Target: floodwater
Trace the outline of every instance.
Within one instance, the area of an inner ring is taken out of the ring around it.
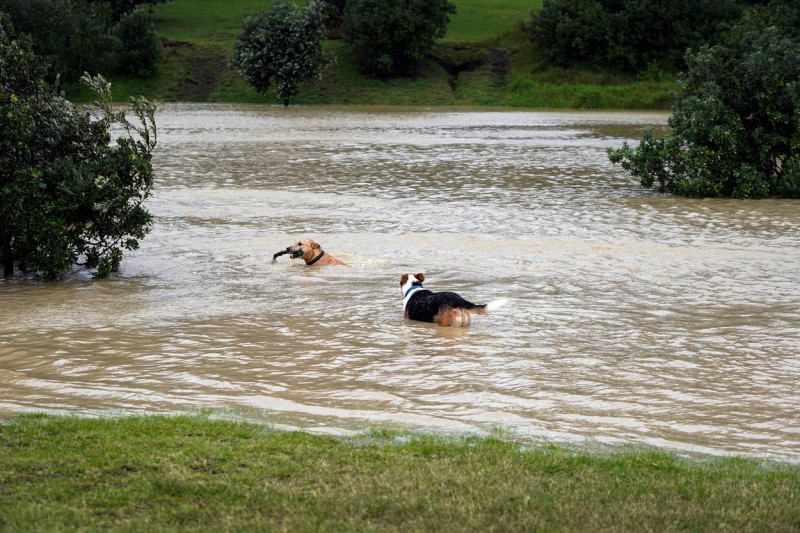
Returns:
[[[788,200],[690,200],[651,193],[606,159],[605,148],[637,139],[644,126],[664,127],[667,115],[655,113],[496,111],[389,108],[297,108],[171,104],[158,110],[157,183],[149,207],[157,223],[138,251],[126,254],[120,273],[98,283],[77,272],[61,283],[44,284],[22,277],[0,282],[0,419],[35,411],[89,415],[194,412],[202,410],[311,431],[345,434],[373,427],[399,427],[448,435],[500,433],[519,442],[635,443],[700,454],[740,454],[800,461],[800,202]],[[493,315],[475,317],[469,329],[448,329],[403,320],[399,276],[406,272],[425,272],[428,289],[456,291],[478,304],[505,296],[511,303]],[[349,266],[311,269],[284,256],[272,263],[272,254],[307,235]]]

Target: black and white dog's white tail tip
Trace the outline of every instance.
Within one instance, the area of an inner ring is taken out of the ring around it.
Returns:
[[[508,299],[502,298],[493,301],[487,304],[486,307],[487,311],[491,313],[499,309],[508,303]]]

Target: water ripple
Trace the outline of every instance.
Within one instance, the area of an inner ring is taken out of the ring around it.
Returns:
[[[647,124],[664,125],[664,114],[479,112],[391,109],[283,108],[168,104],[159,111],[160,146],[155,159],[158,179],[150,207],[157,223],[138,251],[126,255],[121,274],[97,283],[77,273],[63,283],[43,285],[22,277],[1,283],[0,292],[6,316],[0,328],[0,417],[37,409],[72,413],[171,412],[197,408],[230,409],[252,418],[323,431],[346,431],[384,424],[447,432],[489,432],[499,427],[520,440],[556,439],[636,442],[705,453],[740,453],[800,459],[800,402],[794,377],[800,370],[800,270],[800,213],[797,202],[771,199],[757,202],[682,199],[647,192],[606,160],[605,148],[635,138]],[[479,303],[506,296],[512,302],[494,316],[476,317],[470,330],[451,330],[403,321],[398,281],[400,273],[425,271],[430,289],[456,291]],[[340,269],[308,269],[284,257],[272,263],[272,255],[302,235],[311,235],[350,266]]]

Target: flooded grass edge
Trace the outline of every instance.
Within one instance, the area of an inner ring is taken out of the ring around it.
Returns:
[[[485,530],[493,527],[511,531],[550,530],[642,530],[681,529],[753,531],[795,529],[800,525],[800,465],[745,457],[692,458],[642,446],[610,446],[598,451],[557,444],[520,446],[503,435],[447,437],[380,427],[354,436],[315,435],[305,431],[282,431],[270,425],[231,419],[231,414],[210,411],[191,415],[144,415],[98,418],[35,414],[18,416],[0,426],[0,527],[9,529],[217,529],[258,528],[300,530]]]

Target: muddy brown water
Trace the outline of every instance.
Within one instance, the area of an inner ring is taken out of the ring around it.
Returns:
[[[446,434],[499,432],[521,442],[636,443],[696,453],[753,455],[798,460],[800,451],[800,202],[788,200],[739,201],[679,199],[649,192],[606,160],[605,149],[637,138],[644,126],[663,127],[667,115],[655,113],[496,111],[369,108],[296,108],[174,104],[161,106],[158,114],[157,185],[149,205],[157,223],[138,251],[126,254],[120,274],[98,283],[77,272],[61,283],[43,284],[21,277],[0,282],[0,419],[38,411],[87,415],[194,412],[200,410],[318,432],[347,433],[373,427],[397,427]],[[456,291],[479,304],[503,296],[511,303],[494,315],[476,317],[470,329],[456,330],[403,321],[398,277],[405,272],[425,272],[429,289]],[[312,237],[350,266],[314,270],[282,256],[273,264],[271,255],[303,236]]]

